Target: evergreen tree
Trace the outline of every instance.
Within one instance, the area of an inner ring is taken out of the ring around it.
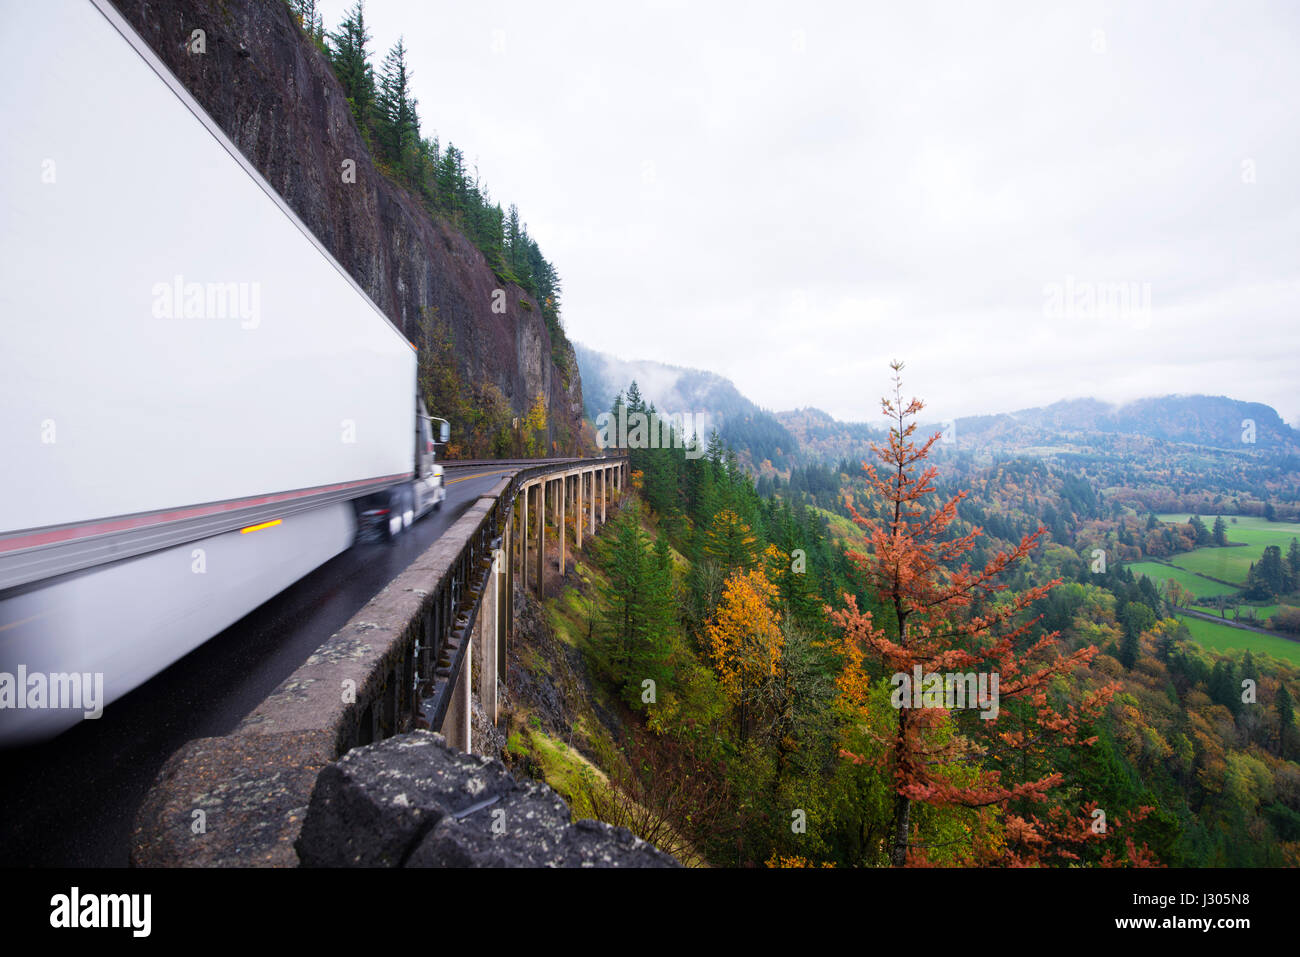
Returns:
[[[1293,734],[1295,719],[1293,699],[1286,686],[1285,682],[1280,682],[1276,700],[1276,706],[1279,723],[1279,736],[1278,741],[1279,755],[1285,759],[1289,752],[1289,744]]]
[[[626,404],[629,415],[636,413],[643,413],[647,410],[637,383],[634,379],[626,391]]]
[[[1126,631],[1120,645],[1119,654],[1119,659],[1126,669],[1131,670],[1135,665],[1139,656],[1139,637],[1130,631]]]
[[[758,541],[751,527],[735,512],[730,509],[723,509],[717,513],[702,536],[701,545],[701,554],[712,559],[728,574],[736,570],[747,570],[754,566],[757,556]]]
[[[1192,515],[1189,521],[1194,533],[1196,546],[1201,546],[1208,545],[1212,539],[1211,534],[1201,519],[1196,515]]]
[[[419,124],[416,101],[410,94],[411,75],[406,63],[406,51],[402,37],[397,42],[387,55],[382,68],[378,94],[376,123],[381,154],[404,176],[412,176],[416,170],[419,138]]]
[[[666,681],[671,631],[675,624],[675,599],[673,594],[671,554],[663,538],[656,540],[652,554],[640,525],[640,509],[634,504],[622,510],[613,523],[613,536],[598,546],[597,557],[606,574],[607,581],[601,588],[605,613],[602,622],[610,670],[630,703],[640,702],[644,680],[649,679],[659,684]]]
[[[325,37],[323,17],[318,8],[317,0],[289,0],[289,8],[306,34],[319,48],[323,45]]]
[[[1228,543],[1226,532],[1226,524],[1222,516],[1216,516],[1213,528],[1212,535],[1214,545],[1219,546],[1226,546]]]
[[[1277,596],[1288,593],[1294,587],[1294,583],[1283,560],[1280,546],[1270,545],[1265,547],[1263,556],[1259,562],[1251,565],[1247,578],[1246,597],[1253,600],[1271,600]]]
[[[1239,684],[1236,678],[1234,664],[1229,660],[1221,657],[1215,663],[1209,677],[1207,690],[1212,701],[1227,708],[1235,715],[1240,709],[1242,704]]]
[[[346,15],[337,31],[329,35],[330,56],[335,73],[342,85],[363,136],[368,136],[375,98],[375,81],[366,46],[372,38],[366,28],[364,16],[364,0],[357,0],[356,4]]]

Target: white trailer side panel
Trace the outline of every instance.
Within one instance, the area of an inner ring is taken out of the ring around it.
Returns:
[[[0,533],[410,473],[413,458],[415,351],[233,149],[149,53],[137,50],[89,0],[46,0],[6,6],[0,55],[0,332]]]

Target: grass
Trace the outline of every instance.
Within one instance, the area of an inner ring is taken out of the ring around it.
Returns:
[[[593,794],[609,788],[607,776],[579,752],[562,741],[551,737],[536,728],[528,728],[525,732],[529,749],[540,766],[547,783],[569,803],[573,820],[595,817]]]
[[[1275,636],[1258,634],[1224,624],[1179,614],[1178,618],[1186,624],[1194,640],[1207,649],[1219,652],[1249,650],[1255,654],[1267,654],[1295,665],[1300,665],[1300,642],[1294,642]]]
[[[1232,586],[1210,581],[1183,569],[1152,561],[1130,563],[1125,566],[1138,578],[1145,574],[1159,585],[1167,580],[1175,580],[1198,598],[1237,594],[1237,589]]]
[[[1292,537],[1300,538],[1300,523],[1278,521],[1270,522],[1261,517],[1224,515],[1229,542],[1253,545],[1278,544],[1281,538],[1288,544]],[[1187,524],[1191,513],[1164,513],[1156,516],[1161,523]],[[1215,519],[1214,515],[1201,515],[1201,521],[1212,530]]]
[[[1255,624],[1262,625],[1277,612],[1282,605],[1276,603],[1272,604],[1259,606],[1255,605],[1244,604],[1239,607],[1242,621],[1246,621],[1248,615],[1253,614],[1256,620]]]
[[[1251,564],[1259,560],[1262,550],[1251,547],[1203,547],[1193,551],[1175,554],[1168,559],[1177,567],[1233,583],[1240,588],[1244,588]]]
[[[1172,556],[1171,561],[1180,567],[1244,586],[1251,563],[1259,560],[1265,547],[1269,545],[1279,545],[1285,554],[1292,538],[1300,538],[1300,523],[1270,522],[1256,516],[1225,516],[1229,547],[1204,547]],[[1161,522],[1186,523],[1191,516],[1186,513],[1167,513],[1156,516]],[[1214,516],[1200,516],[1208,528],[1213,528]]]
[[[1251,563],[1258,561],[1267,545],[1279,545],[1285,554],[1292,538],[1300,538],[1300,523],[1270,522],[1256,516],[1225,516],[1229,547],[1208,546],[1173,555],[1169,560],[1180,568],[1205,575],[1244,587]],[[1156,516],[1162,523],[1186,523],[1191,516],[1186,513],[1167,513]],[[1215,516],[1201,516],[1203,522],[1212,529]]]

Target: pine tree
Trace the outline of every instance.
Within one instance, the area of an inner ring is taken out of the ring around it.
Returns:
[[[629,415],[636,413],[645,413],[646,407],[637,383],[634,379],[626,390],[626,398],[625,403],[627,407]]]
[[[411,76],[406,63],[406,49],[402,37],[397,42],[386,56],[382,67],[376,107],[380,151],[404,177],[411,177],[415,171],[419,133],[417,103],[410,93]]]
[[[1227,546],[1228,542],[1226,532],[1227,526],[1222,516],[1216,516],[1213,527],[1212,536],[1214,545],[1219,546]]]
[[[738,569],[745,570],[752,568],[756,562],[758,541],[751,527],[732,509],[723,509],[716,514],[702,537],[701,546],[702,555],[712,559],[728,574]]]
[[[1289,752],[1289,743],[1294,731],[1295,717],[1293,699],[1284,682],[1279,682],[1279,688],[1276,698],[1276,706],[1279,723],[1279,735],[1278,739],[1279,755],[1285,760]]]
[[[1237,679],[1234,664],[1228,659],[1221,658],[1216,661],[1207,683],[1207,690],[1212,701],[1225,707],[1235,715],[1240,711],[1242,705],[1240,684]]]
[[[339,26],[338,31],[329,35],[330,56],[333,66],[351,106],[354,117],[363,135],[368,137],[375,98],[375,81],[366,46],[372,39],[366,28],[364,14],[364,0],[358,0]]]
[[[1189,520],[1189,524],[1193,530],[1195,543],[1199,546],[1209,545],[1211,538],[1211,534],[1199,516],[1193,515]]]
[[[323,17],[318,8],[317,0],[289,0],[289,6],[297,21],[308,37],[319,47],[323,44],[325,37],[323,22]]]
[[[504,244],[507,264],[513,280],[522,284],[521,277],[527,272],[527,253],[524,241],[524,233],[519,214],[515,205],[511,203],[505,216],[504,229]]]
[[[601,588],[605,613],[601,621],[610,669],[630,705],[639,702],[644,681],[649,679],[661,685],[666,683],[671,631],[676,622],[676,604],[672,574],[671,553],[665,540],[657,538],[652,551],[640,526],[640,508],[634,504],[623,509],[613,523],[613,535],[597,547],[597,558],[606,574],[606,581]]]

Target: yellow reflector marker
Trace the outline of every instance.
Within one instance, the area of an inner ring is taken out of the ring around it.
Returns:
[[[240,534],[244,534],[280,525],[282,520],[277,519],[271,521],[244,528],[240,530]]]

